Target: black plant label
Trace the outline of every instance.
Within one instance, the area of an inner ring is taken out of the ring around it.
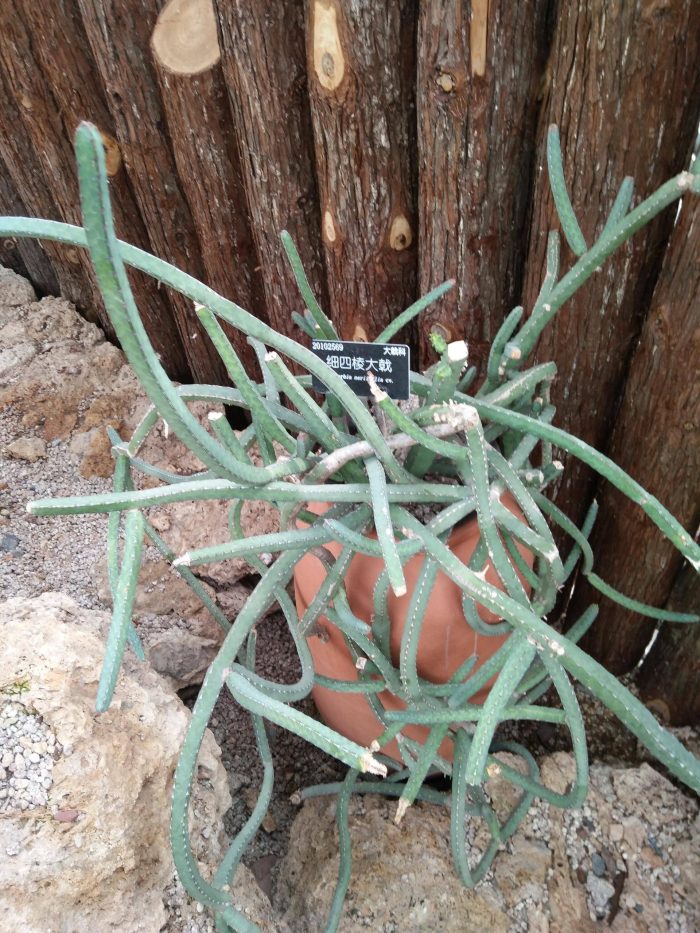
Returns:
[[[312,339],[311,348],[315,355],[325,362],[335,373],[343,379],[356,395],[366,397],[371,395],[368,373],[373,373],[377,386],[394,399],[409,399],[410,348],[405,344],[382,344],[336,340]],[[328,390],[321,380],[314,375],[312,379],[313,389],[326,394]]]

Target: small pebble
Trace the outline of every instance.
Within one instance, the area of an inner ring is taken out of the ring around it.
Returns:
[[[5,533],[0,538],[0,552],[11,553],[15,551],[19,544],[19,539],[15,534]]]

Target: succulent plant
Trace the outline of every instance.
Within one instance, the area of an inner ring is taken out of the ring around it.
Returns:
[[[549,233],[546,276],[529,316],[518,306],[507,316],[493,342],[484,379],[475,391],[476,370],[466,368],[467,345],[436,342],[440,360],[424,374],[410,373],[412,406],[400,406],[374,383],[367,403],[307,347],[283,335],[179,269],[115,238],[101,136],[93,126],[83,123],[75,136],[84,227],[26,218],[0,218],[0,235],[49,239],[89,249],[114,332],[153,405],[128,441],[111,432],[115,467],[112,493],[35,501],[27,507],[36,515],[109,512],[107,554],[114,609],[95,706],[103,712],[110,704],[127,640],[144,657],[131,616],[144,536],[163,554],[216,618],[226,634],[197,697],[174,780],[171,833],[174,861],[187,892],[214,911],[218,930],[256,929],[233,905],[228,885],[271,800],[274,775],[266,724],[286,727],[349,766],[345,781],[303,789],[300,798],[336,792],[341,867],[327,929],[337,929],[351,872],[347,803],[352,793],[375,793],[399,799],[399,818],[417,798],[451,808],[451,848],[461,881],[470,886],[482,879],[502,843],[516,830],[536,795],[561,808],[581,806],[588,788],[587,735],[571,679],[579,681],[620,719],[673,775],[700,793],[700,764],[623,685],[577,645],[597,615],[593,605],[563,635],[545,620],[576,566],[603,595],[649,617],[680,623],[697,622],[697,617],[658,610],[617,592],[594,572],[588,536],[595,518],[595,503],[580,530],[543,493],[563,469],[552,453],[556,447],[582,460],[637,504],[696,569],[700,569],[700,547],[659,502],[601,453],[553,425],[549,390],[556,371],[553,362],[524,367],[544,327],[615,249],[668,205],[687,194],[700,194],[700,172],[682,172],[632,210],[633,181],[625,178],[600,237],[587,247],[566,193],[556,127],[548,133],[548,163],[553,194],[564,235],[578,260],[559,278],[559,234]],[[200,745],[220,693],[225,689],[251,714],[264,774],[256,805],[211,880],[201,876],[188,839],[188,806]],[[126,265],[146,272],[189,298],[224,362],[234,387],[171,384],[150,344],[128,285]],[[293,707],[318,683],[306,639],[322,614],[339,628],[358,667],[358,681],[321,681],[333,690],[366,694],[384,731],[371,748],[362,747]],[[416,653],[426,601],[438,573],[445,574],[462,589],[465,624],[484,634],[507,634],[502,647],[481,667],[468,657],[447,684],[428,683],[417,674]],[[220,499],[229,509],[230,540],[177,556],[148,521],[148,508],[189,499]],[[498,739],[499,723],[523,719],[563,723],[570,731],[576,764],[576,783],[563,795],[542,785],[534,757],[520,743]],[[303,673],[295,684],[273,683],[255,672],[257,623],[275,601],[285,616]],[[232,625],[191,570],[197,565],[245,556],[261,578]],[[160,417],[201,461],[205,470],[188,477],[166,472],[139,458],[140,447]],[[348,602],[343,576],[356,553],[380,554],[385,565],[373,594],[372,620],[357,619]],[[387,595],[405,593],[404,564],[418,552],[425,555],[397,667],[388,643]],[[307,310],[294,318],[306,335],[332,341],[339,337],[312,293],[294,246],[286,233],[281,236]],[[319,592],[301,618],[287,591],[296,563],[313,548],[328,568]],[[250,498],[274,502],[281,514],[280,532],[242,537],[241,504]],[[494,767],[519,789],[520,799],[505,823],[500,823],[483,788]],[[451,528],[475,514],[481,540],[468,566],[445,543]],[[251,424],[239,434],[218,411],[204,428],[186,405],[194,400],[243,408]],[[251,380],[218,321],[243,331],[256,352],[264,381]],[[452,285],[448,281],[417,301],[375,338],[384,344]],[[465,815],[484,819],[492,840],[474,863],[465,843]],[[400,735],[408,722],[429,726],[423,746]],[[386,688],[404,701],[405,711],[386,710],[378,697]],[[416,503],[436,503],[435,516],[422,523],[409,506]],[[439,791],[425,782],[435,772],[452,777],[451,792]],[[142,471],[162,481],[156,488],[134,489],[134,474]],[[400,736],[403,765],[382,753],[382,746]],[[563,558],[550,527],[559,527],[571,544]],[[561,707],[537,705],[550,686],[557,692]],[[522,519],[500,505],[503,491],[517,502]],[[495,625],[483,623],[475,607],[484,607],[502,620]],[[495,756],[504,749],[521,759],[524,771]],[[496,678],[483,704],[469,702],[491,679]],[[497,570],[501,588],[484,579],[487,561]],[[452,763],[437,752],[445,738],[453,743]],[[332,503],[321,517],[306,507],[317,500]],[[312,391],[313,375],[328,388],[324,400]],[[324,548],[333,540],[343,545],[336,559]],[[536,557],[532,568],[523,560],[519,544]],[[308,374],[297,376],[283,358]],[[263,465],[250,456],[255,443]],[[259,555],[277,554],[269,566]]]

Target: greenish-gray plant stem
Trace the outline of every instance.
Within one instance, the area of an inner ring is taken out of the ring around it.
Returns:
[[[466,369],[468,350],[463,341],[439,345],[440,361],[424,374],[411,373],[412,404],[400,406],[371,378],[372,410],[313,352],[270,327],[182,271],[115,238],[100,133],[84,123],[75,134],[84,227],[24,218],[0,218],[0,236],[34,236],[88,248],[114,331],[153,405],[127,442],[110,432],[115,468],[112,493],[31,502],[29,509],[38,515],[108,512],[107,552],[114,610],[97,697],[98,711],[108,708],[128,639],[140,651],[131,616],[145,533],[218,621],[226,636],[198,695],[175,773],[170,840],[176,869],[188,893],[213,909],[218,931],[256,929],[233,904],[228,887],[270,803],[275,772],[265,722],[290,730],[348,765],[346,781],[304,789],[299,798],[338,793],[339,874],[326,931],[338,929],[351,873],[349,802],[352,794],[374,793],[399,799],[397,822],[416,799],[451,808],[451,848],[458,875],[469,886],[484,876],[501,845],[515,832],[536,795],[556,806],[581,806],[589,780],[584,723],[571,679],[576,679],[603,702],[681,781],[700,792],[700,763],[608,672],[577,646],[598,612],[590,605],[564,636],[544,619],[576,565],[600,592],[635,612],[674,622],[697,622],[697,616],[660,611],[614,589],[597,574],[588,538],[597,509],[592,507],[580,531],[543,493],[562,470],[551,449],[564,449],[589,465],[643,509],[685,558],[700,570],[700,547],[664,507],[609,459],[551,423],[550,386],[557,370],[551,362],[522,368],[546,324],[613,251],[649,220],[684,194],[700,194],[700,173],[682,172],[629,212],[634,183],[625,178],[598,240],[588,249],[566,189],[557,129],[549,129],[547,153],[552,190],[562,229],[578,261],[559,279],[559,235],[549,233],[544,281],[528,318],[519,306],[508,315],[494,339],[483,384],[473,396],[466,393],[477,371]],[[258,801],[209,882],[201,875],[189,841],[188,808],[202,737],[224,687],[250,717],[264,773]],[[148,340],[127,280],[126,264],[145,272],[191,299],[235,386],[172,386]],[[465,628],[474,634],[471,655],[457,658],[447,683],[433,683],[422,675],[420,650],[434,591],[448,579],[462,596]],[[229,510],[229,538],[176,556],[144,516],[150,507],[195,500],[220,500]],[[575,784],[562,795],[543,784],[533,757],[521,744],[496,740],[498,724],[511,720],[545,721],[569,728],[576,766]],[[291,705],[308,696],[314,684],[368,704],[377,722],[376,740],[366,749]],[[301,672],[297,683],[277,683],[256,672],[256,631],[276,601],[284,616]],[[235,620],[228,620],[197,576],[198,567],[243,557],[261,578]],[[194,476],[167,471],[149,463],[139,451],[161,417],[204,465]],[[285,231],[281,239],[307,311],[293,317],[307,336],[337,340],[336,329],[314,295],[293,242]],[[337,627],[358,679],[316,675],[309,646],[323,624]],[[381,559],[370,618],[356,616],[346,574],[357,554]],[[322,564],[324,580],[302,613],[286,591],[299,562],[307,553]],[[243,537],[241,510],[248,500],[266,501],[281,510],[281,531]],[[387,342],[455,284],[449,280],[414,302],[376,337]],[[497,772],[517,789],[519,799],[501,824],[483,789]],[[250,379],[218,320],[237,328],[255,351],[264,378],[261,385]],[[475,522],[478,541],[465,564],[449,546],[451,533],[463,521]],[[475,866],[470,863],[465,831],[466,820],[483,820],[491,840]],[[251,428],[234,433],[221,407],[234,404],[250,415]],[[398,654],[392,654],[396,597],[408,600]],[[572,544],[565,562],[558,553],[547,519],[563,531]],[[434,791],[424,782],[434,772],[452,777],[452,794]],[[203,426],[187,406],[193,400],[210,405],[209,421]],[[414,558],[422,560],[412,592],[406,592],[407,564]],[[160,486],[135,490],[132,473],[155,477]],[[413,513],[427,503],[440,509],[424,523]],[[550,685],[558,697],[558,707],[537,704]],[[312,375],[329,389],[324,399],[313,394]],[[421,742],[404,734],[407,727],[425,728]],[[401,700],[401,710],[387,708],[386,692]],[[509,763],[500,752],[518,756],[526,771]],[[330,509],[317,515],[311,504],[330,503]],[[401,761],[387,754],[395,740]],[[492,643],[487,657],[478,656],[482,645]],[[486,610],[501,621],[484,622]],[[363,771],[385,780],[361,779]]]

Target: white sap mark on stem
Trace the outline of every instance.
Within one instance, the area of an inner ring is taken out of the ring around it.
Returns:
[[[449,343],[447,349],[447,357],[450,362],[455,362],[462,361],[466,363],[468,356],[468,348],[467,344],[463,339]]]
[[[408,219],[402,214],[398,214],[393,219],[390,227],[389,236],[389,241],[391,248],[397,251],[402,251],[411,245],[413,237],[412,231]]]
[[[367,658],[363,657],[358,657],[356,661],[355,666],[358,671],[362,671],[365,669],[367,662]]]
[[[410,805],[410,803],[407,799],[401,798],[398,803],[396,813],[394,819],[395,824],[398,825],[400,824],[404,816]]]
[[[549,648],[557,655],[561,656],[565,654],[565,648],[554,638],[545,636],[544,639]]]
[[[367,371],[367,378],[370,388],[371,393],[373,398],[378,404],[385,400],[388,397],[386,392],[381,389],[377,384],[376,378],[371,371]]]
[[[360,769],[363,773],[367,772],[378,775],[385,778],[387,774],[387,767],[374,759],[370,751],[368,749],[361,757],[359,763]]]
[[[324,212],[323,225],[323,230],[326,241],[330,243],[334,243],[336,239],[336,231],[332,213],[328,209]]]
[[[326,90],[333,91],[337,89],[343,80],[345,72],[345,61],[338,30],[337,11],[333,3],[328,0],[317,0],[314,4],[313,23],[313,58],[314,68],[318,81]]]

